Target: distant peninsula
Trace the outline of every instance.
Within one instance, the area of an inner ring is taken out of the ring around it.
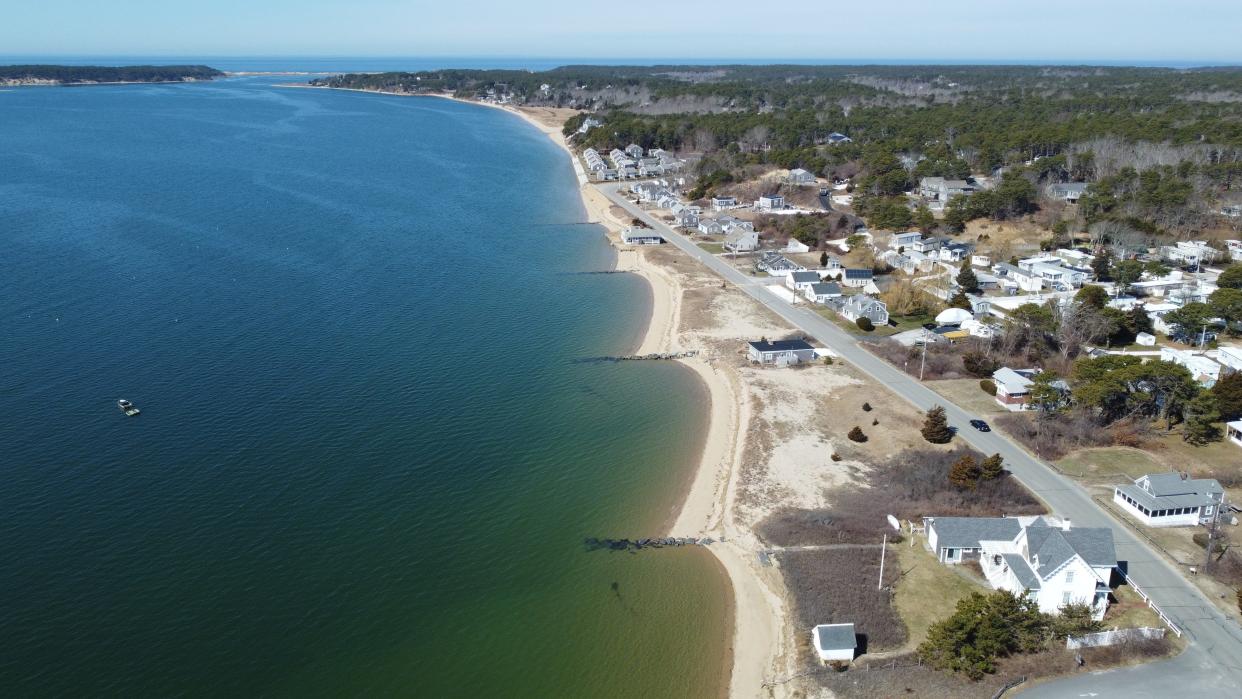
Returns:
[[[136,66],[115,67],[109,66],[29,65],[0,66],[0,86],[48,85],[77,85],[122,83],[188,82],[209,80],[225,75],[222,71],[204,65]]]

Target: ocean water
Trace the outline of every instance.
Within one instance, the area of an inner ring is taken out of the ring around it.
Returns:
[[[17,89],[0,92],[0,393],[10,410],[0,429],[4,481],[0,491],[0,696],[709,696],[720,692],[729,631],[725,583],[713,560],[702,551],[668,550],[631,555],[585,551],[584,537],[656,535],[676,506],[706,426],[701,387],[674,364],[582,361],[632,350],[646,322],[647,288],[630,275],[584,274],[609,268],[614,257],[599,228],[585,223],[568,158],[542,134],[500,111],[436,100],[280,88],[252,77],[208,84]],[[143,412],[126,419],[113,404],[123,396]]]

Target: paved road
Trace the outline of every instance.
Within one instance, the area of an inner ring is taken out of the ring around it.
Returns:
[[[968,426],[972,415],[860,346],[856,338],[816,312],[802,306],[792,306],[765,289],[765,285],[704,250],[620,195],[616,184],[598,186],[607,197],[635,217],[656,229],[671,243],[730,282],[870,376],[923,411],[937,404],[945,407],[950,425],[960,427],[958,437],[985,454],[1000,453],[1008,470],[1061,517],[1069,517],[1075,526],[1112,527],[1119,561],[1124,561],[1130,575],[1194,642],[1179,658],[1111,674],[1112,684],[1099,682],[1098,675],[1085,675],[1040,686],[1028,692],[1033,696],[1077,696],[1080,691],[1097,696],[1168,696],[1169,674],[1175,672],[1179,690],[1229,689],[1232,695],[1242,695],[1242,629],[1218,610],[1162,556],[1097,505],[1080,485],[1061,475],[997,432],[981,433]]]

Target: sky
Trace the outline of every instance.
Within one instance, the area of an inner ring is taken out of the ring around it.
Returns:
[[[748,0],[440,0],[107,0],[33,0],[8,3],[0,29],[0,50],[9,55],[240,56],[422,56],[614,58],[639,62],[648,58],[848,60],[1004,62],[1008,61],[1242,64],[1242,0],[949,0],[791,1],[771,3]]]

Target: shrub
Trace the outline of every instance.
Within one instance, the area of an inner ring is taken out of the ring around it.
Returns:
[[[861,443],[866,442],[868,438],[858,426],[854,426],[847,435],[847,438],[852,441]]]
[[[825,356],[823,359],[823,364],[826,366],[830,366],[834,364],[833,358],[829,356]]]
[[[835,452],[831,455],[831,460],[835,462],[838,462],[842,460],[842,458],[840,454]]]
[[[998,452],[983,460],[980,465],[980,477],[985,480],[994,480],[1002,476],[1004,472],[1003,467],[1003,458]]]
[[[855,322],[858,328],[865,332],[869,332],[873,331],[875,326],[869,318],[865,317],[859,317]]]
[[[873,409],[869,402],[864,402],[862,405],[862,410],[865,412],[869,412]]]
[[[1000,368],[999,362],[986,355],[981,352],[974,351],[970,351],[963,354],[962,358],[963,364],[963,368],[969,373],[974,376],[986,378],[991,376],[996,370]]]
[[[1209,533],[1200,531],[1202,532],[1195,532],[1192,536],[1192,541],[1199,549],[1206,550],[1208,543]],[[1224,541],[1218,537],[1213,542],[1213,553],[1220,553],[1224,551],[1226,547]]]
[[[925,422],[921,432],[922,436],[929,442],[936,444],[946,444],[953,438],[953,431],[948,427],[945,409],[937,404],[927,412]]]
[[[955,487],[963,489],[975,489],[981,476],[981,471],[977,461],[972,455],[967,454],[963,456],[949,468],[948,479]]]
[[[996,392],[996,383],[990,379],[984,379],[979,382],[980,389],[986,394],[995,396]]]
[[[878,419],[873,419],[872,426],[877,426],[879,423]]]
[[[961,673],[974,681],[996,671],[996,660],[1017,653],[1036,652],[1045,646],[1049,634],[1050,616],[1039,611],[1035,601],[1025,597],[1019,598],[1006,590],[984,595],[977,592],[958,602],[955,613],[930,628],[926,639],[918,648],[919,658],[933,668]]]

